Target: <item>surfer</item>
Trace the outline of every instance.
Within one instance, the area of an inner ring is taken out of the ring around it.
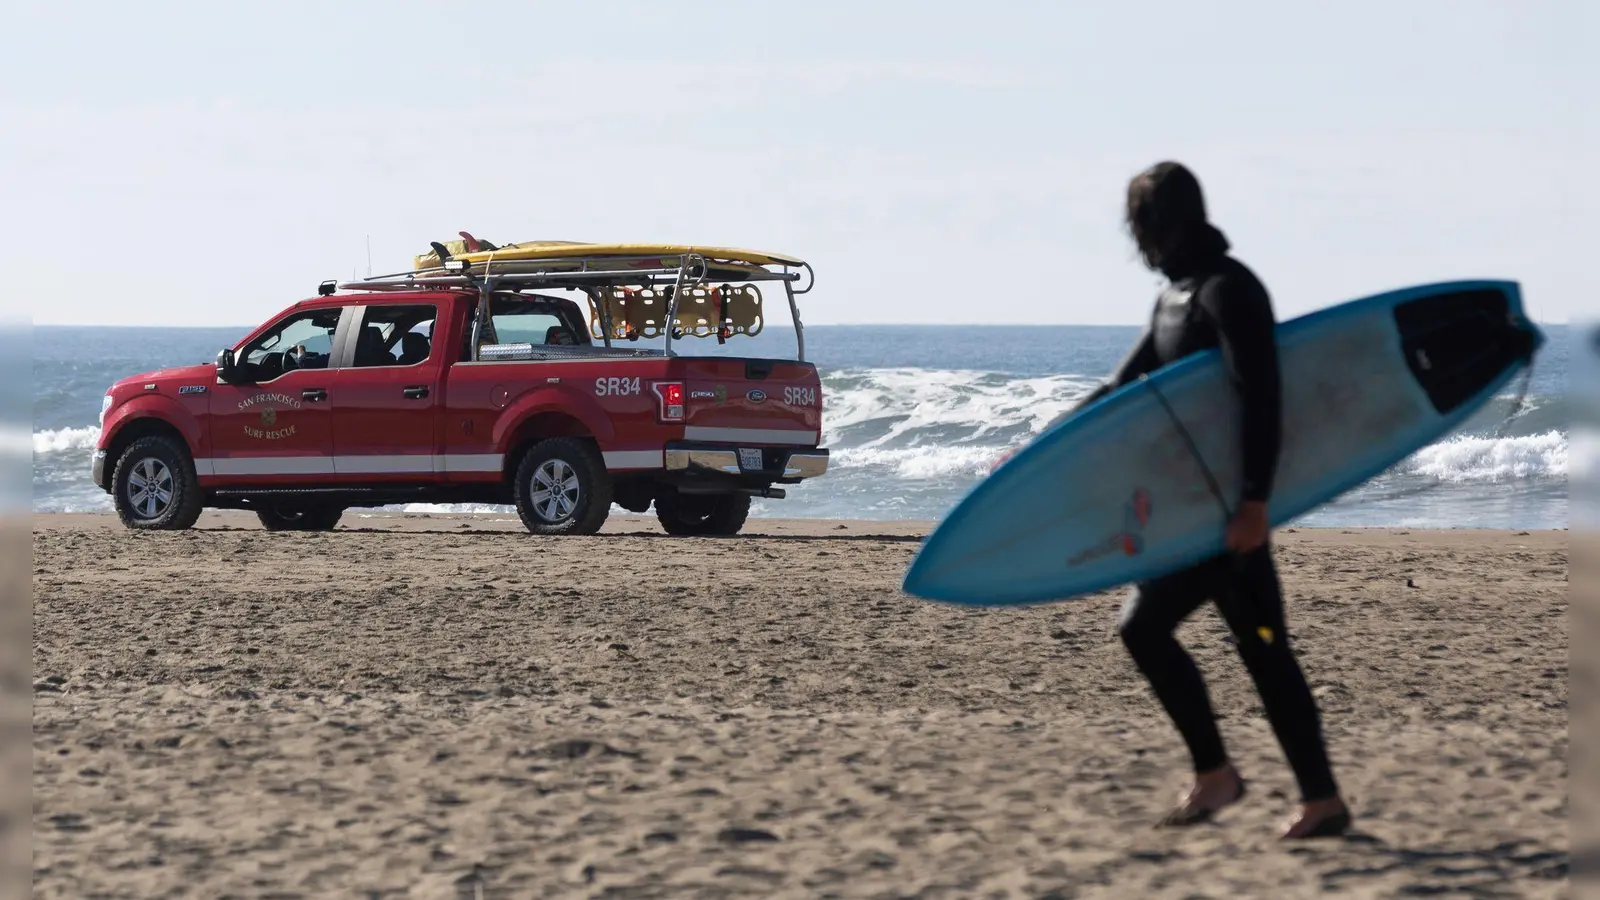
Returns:
[[[1182,620],[1208,600],[1214,601],[1236,638],[1238,650],[1259,692],[1268,719],[1295,774],[1303,803],[1282,834],[1286,839],[1336,835],[1350,826],[1350,812],[1341,798],[1327,758],[1318,709],[1288,642],[1282,595],[1270,544],[1267,506],[1281,442],[1280,386],[1273,310],[1265,287],[1247,267],[1229,255],[1229,241],[1208,219],[1199,181],[1179,163],[1163,162],[1133,177],[1127,190],[1126,221],[1144,263],[1170,281],[1157,299],[1149,326],[1108,383],[1080,402],[1080,407],[1129,382],[1190,354],[1214,347],[1220,349],[1229,377],[1241,396],[1242,487],[1226,529],[1227,554],[1133,587],[1119,624],[1120,638],[1185,740],[1196,775],[1187,796],[1161,821],[1163,825],[1195,825],[1244,795],[1245,781],[1227,756],[1200,672],[1173,634]]]

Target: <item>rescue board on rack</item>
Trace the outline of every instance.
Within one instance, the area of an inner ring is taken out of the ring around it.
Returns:
[[[676,260],[692,253],[703,257],[717,269],[740,271],[756,271],[772,265],[796,267],[805,266],[804,261],[794,257],[745,249],[678,244],[648,243],[590,243],[559,241],[537,241],[511,244],[493,249],[468,250],[466,241],[453,241],[443,245],[451,256],[473,267],[487,263],[538,262],[556,266],[567,262],[574,266],[599,258],[614,257],[627,259],[618,261],[618,268],[648,268],[666,264],[676,265]],[[434,250],[414,258],[415,269],[423,269],[440,265],[438,251]],[[477,246],[475,238],[470,246]]]
[[[902,587],[914,596],[965,605],[1017,605],[1067,599],[1164,574],[1222,553],[1226,514],[1240,493],[1239,404],[1216,349],[1190,356],[1105,396],[1042,433],[978,484],[937,526],[907,570]],[[1484,280],[1420,285],[1351,301],[1279,324],[1277,331],[1282,388],[1283,437],[1268,514],[1274,526],[1294,519],[1365,482],[1458,426],[1529,365],[1545,338],[1525,314],[1517,282]]]

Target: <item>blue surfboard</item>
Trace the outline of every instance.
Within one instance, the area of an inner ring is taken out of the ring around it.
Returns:
[[[1239,403],[1216,349],[1194,354],[1109,394],[1048,429],[975,486],[930,535],[904,576],[904,591],[928,599],[967,605],[1017,605],[1067,599],[1163,574],[1223,553],[1226,515],[1240,492]],[[1276,527],[1364,483],[1455,428],[1530,365],[1545,337],[1525,315],[1517,282],[1482,280],[1426,284],[1359,299],[1280,323],[1277,329],[1282,382],[1283,438],[1268,515]]]

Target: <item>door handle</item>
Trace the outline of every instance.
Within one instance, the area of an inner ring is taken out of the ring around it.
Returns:
[[[420,399],[429,396],[429,387],[425,386],[408,386],[403,389],[403,394],[406,398],[413,399]]]
[[[304,400],[315,402],[325,400],[327,396],[326,390],[317,388],[310,388],[302,390],[302,396]]]

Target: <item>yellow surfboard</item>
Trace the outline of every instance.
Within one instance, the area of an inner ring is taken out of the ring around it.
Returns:
[[[523,261],[551,261],[612,256],[625,257],[656,257],[673,258],[688,254],[697,254],[712,262],[742,263],[752,266],[802,266],[805,262],[795,257],[746,249],[676,244],[646,243],[591,243],[556,241],[536,241],[507,245],[496,250],[459,253],[451,245],[464,243],[451,241],[445,245],[456,258],[470,265],[478,265],[492,260],[496,262]],[[417,268],[423,268],[439,265],[437,254],[431,252],[416,257]]]

